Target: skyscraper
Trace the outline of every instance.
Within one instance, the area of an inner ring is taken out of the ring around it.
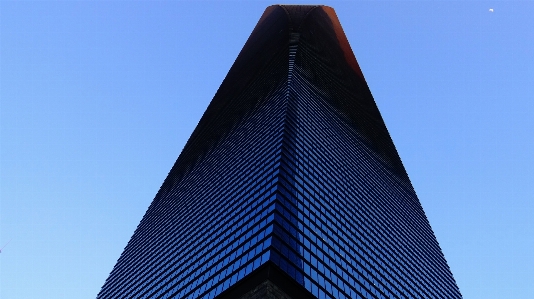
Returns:
[[[267,8],[168,175],[100,292],[99,298],[462,298],[460,293],[378,110],[356,60],[333,9],[325,6],[303,6],[275,5]]]

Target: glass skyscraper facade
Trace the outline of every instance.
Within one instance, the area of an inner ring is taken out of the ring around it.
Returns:
[[[304,6],[276,5],[267,8],[200,121],[99,293],[98,298],[266,298],[266,292],[277,298],[462,298],[460,293],[391,139],[333,9],[325,6]]]

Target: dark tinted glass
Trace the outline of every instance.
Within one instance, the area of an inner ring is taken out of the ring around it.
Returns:
[[[142,220],[99,294],[97,298],[215,298],[266,264],[274,264],[317,298],[462,298],[355,59],[332,9],[325,7],[301,6],[272,6],[267,9],[199,123]]]

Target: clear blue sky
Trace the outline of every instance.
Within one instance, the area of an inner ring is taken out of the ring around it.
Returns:
[[[94,1],[28,2],[0,1],[1,192],[0,247],[11,240],[0,255],[1,299],[94,298],[256,23],[269,2]],[[323,1],[335,8],[404,164],[464,297],[469,298],[534,298],[534,1],[513,2],[501,1]]]

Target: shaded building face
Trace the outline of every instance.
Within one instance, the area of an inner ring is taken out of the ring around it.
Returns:
[[[323,6],[277,6],[267,8],[187,143],[101,290],[97,298],[462,298],[393,144],[359,67],[333,9]]]

